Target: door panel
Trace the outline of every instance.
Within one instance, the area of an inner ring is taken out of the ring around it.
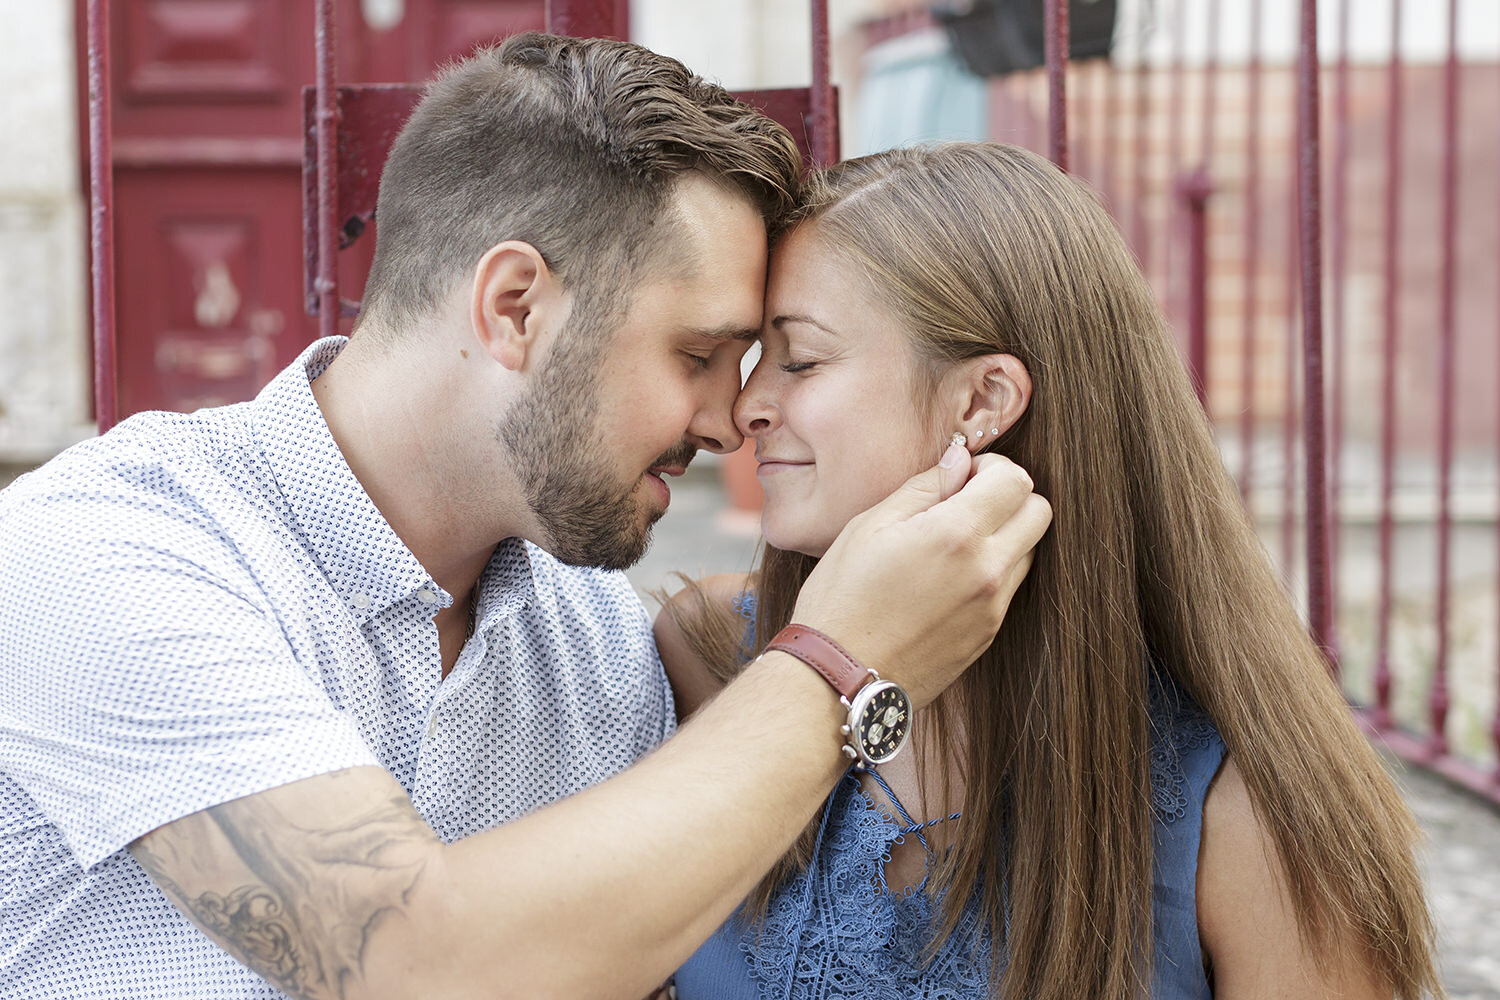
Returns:
[[[308,341],[312,324],[302,321],[297,297],[285,302],[284,289],[300,284],[299,256],[279,251],[298,242],[301,230],[299,205],[283,197],[288,184],[295,190],[300,171],[273,168],[209,169],[190,167],[116,171],[117,197],[122,210],[117,221],[117,313],[120,319],[120,402],[122,413],[163,406],[184,410],[249,398]]]
[[[115,187],[116,309],[119,417],[143,409],[189,409],[249,398],[316,335],[316,322],[304,314],[301,200],[302,88],[314,81],[315,0],[115,0],[111,22]],[[441,63],[506,34],[543,26],[544,0],[337,0],[340,83],[423,80]],[[358,299],[370,250],[368,236],[340,259],[341,293]],[[75,0],[79,36],[80,100],[86,102],[85,0]],[[388,31],[370,27],[362,13],[373,1],[372,13],[396,17]]]

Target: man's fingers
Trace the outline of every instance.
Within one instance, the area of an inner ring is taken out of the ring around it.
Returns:
[[[953,516],[967,520],[975,532],[982,536],[993,534],[1019,510],[1026,498],[1033,495],[1033,481],[1026,471],[1004,456],[986,454],[975,457],[972,471],[967,481],[944,505],[953,511]]]
[[[1046,533],[1052,519],[1052,507],[1046,499],[1035,493],[1028,493],[1022,500],[1019,506],[1010,517],[997,527],[992,536],[995,542],[1009,551],[1031,551]]]

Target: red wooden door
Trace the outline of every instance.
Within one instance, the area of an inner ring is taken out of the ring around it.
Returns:
[[[303,307],[301,196],[301,88],[314,80],[314,0],[115,0],[111,33],[116,209],[116,272],[120,415],[153,408],[183,410],[249,398],[317,334]],[[441,63],[495,37],[544,25],[543,0],[339,0],[339,78],[343,83],[424,79]],[[341,286],[348,297],[357,297],[370,248],[364,246],[341,262]],[[81,55],[85,4],[77,0]]]

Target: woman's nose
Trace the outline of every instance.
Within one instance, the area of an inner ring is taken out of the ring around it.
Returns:
[[[769,387],[765,367],[767,363],[763,357],[755,366],[735,402],[733,409],[733,421],[741,434],[748,437],[760,435],[771,429],[776,418],[776,411],[770,400],[768,391]]]

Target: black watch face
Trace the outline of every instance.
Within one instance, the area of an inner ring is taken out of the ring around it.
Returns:
[[[904,745],[911,726],[911,705],[904,690],[894,683],[882,681],[871,684],[858,696],[855,704],[858,714],[853,732],[863,759],[872,764],[879,764],[893,757]]]

